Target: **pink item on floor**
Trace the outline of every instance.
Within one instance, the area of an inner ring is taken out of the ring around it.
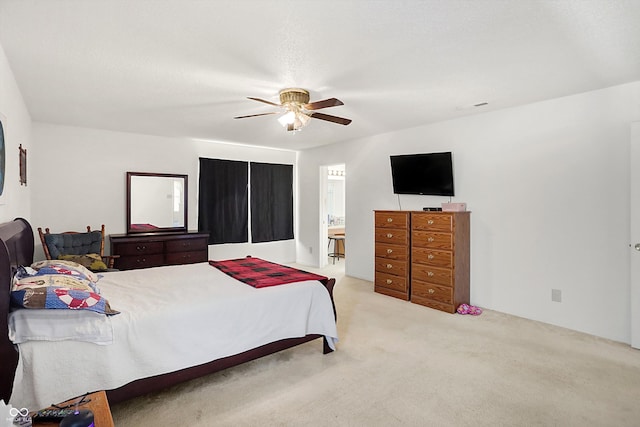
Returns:
[[[474,306],[470,306],[468,315],[469,314],[472,315],[478,315],[482,314],[482,309],[479,307]]]
[[[457,312],[460,314],[468,314],[469,312],[470,306],[467,304],[462,303],[457,309]]]
[[[457,313],[465,315],[466,314],[475,315],[473,316],[482,314],[482,308],[471,305],[466,304],[462,303],[457,309]]]

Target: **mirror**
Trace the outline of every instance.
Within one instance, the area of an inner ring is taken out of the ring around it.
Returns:
[[[188,198],[187,175],[137,172],[127,172],[127,233],[147,233],[171,231],[187,231],[187,202]]]

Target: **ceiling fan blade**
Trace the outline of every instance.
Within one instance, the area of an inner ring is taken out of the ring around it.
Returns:
[[[325,114],[321,113],[312,113],[311,112],[310,117],[335,123],[346,125],[350,124],[353,120],[340,117]]]
[[[279,114],[279,112],[270,112],[266,113],[263,113],[250,115],[240,116],[234,117],[234,119],[248,118],[251,117],[263,116],[266,115]]]
[[[264,103],[274,106],[282,108],[282,105],[268,101],[263,99],[252,97],[247,97],[248,99]]]
[[[331,99],[327,99],[306,104],[303,105],[303,108],[310,110],[317,110],[330,107],[344,105],[343,102],[338,99],[334,98],[329,98]]]

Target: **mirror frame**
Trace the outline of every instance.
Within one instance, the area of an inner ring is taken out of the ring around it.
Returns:
[[[127,211],[126,222],[127,234],[140,234],[142,233],[149,234],[165,232],[188,232],[188,175],[178,174],[140,172],[126,172],[126,199]],[[133,230],[131,222],[131,185],[132,177],[136,176],[153,177],[180,178],[184,180],[184,195],[183,199],[184,207],[184,227],[159,227],[153,231],[145,230]]]

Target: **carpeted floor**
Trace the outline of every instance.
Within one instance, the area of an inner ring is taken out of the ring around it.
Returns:
[[[640,426],[640,351],[623,344],[489,310],[477,317],[448,314],[374,293],[372,283],[343,276],[340,265],[330,266],[322,273],[339,278],[335,291],[340,339],[337,352],[324,356],[320,340],[156,393],[111,406],[116,426],[429,426],[617,426]]]

